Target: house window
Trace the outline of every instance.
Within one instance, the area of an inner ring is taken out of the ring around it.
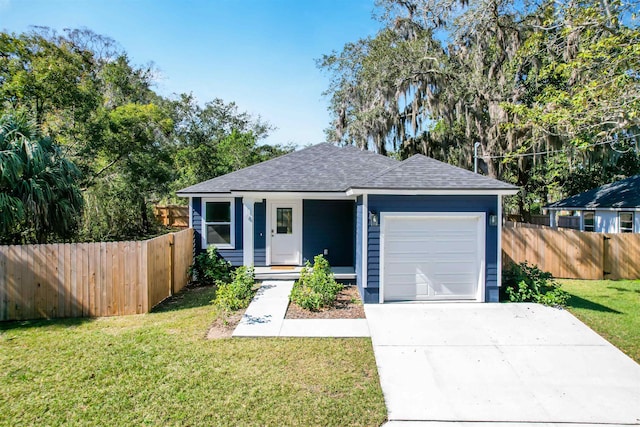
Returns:
[[[633,233],[634,212],[619,212],[619,229],[620,233]]]
[[[234,205],[233,200],[222,200],[217,199],[213,200],[203,200],[203,246],[215,245],[218,249],[232,249],[235,247],[234,224]]]
[[[584,212],[583,215],[583,227],[584,231],[588,231],[591,232],[595,231],[595,213],[593,212]]]

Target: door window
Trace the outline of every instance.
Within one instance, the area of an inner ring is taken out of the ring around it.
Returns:
[[[277,234],[292,234],[293,228],[293,208],[277,208],[276,215],[276,230]]]

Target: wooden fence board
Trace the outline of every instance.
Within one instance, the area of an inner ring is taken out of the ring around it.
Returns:
[[[640,234],[607,234],[608,255],[605,259],[604,264],[604,270],[608,273],[605,278],[616,280],[634,278],[640,278]]]
[[[189,213],[188,206],[168,205],[170,206],[154,206],[154,214],[158,222],[163,225],[170,227],[183,227],[185,228],[189,226]]]
[[[180,232],[162,236],[147,241],[129,242],[113,242],[35,245],[0,246],[0,320],[9,320],[64,317],[88,317],[146,313],[167,297],[183,288],[188,282],[187,270],[193,259],[193,229],[188,229]]]
[[[640,234],[627,234],[605,235],[601,233],[584,232],[566,229],[516,227],[506,226],[502,231],[503,257],[505,267],[509,262],[537,264],[542,270],[547,271],[559,278],[596,279],[608,278],[613,279],[640,279],[640,267],[637,260],[640,259]]]

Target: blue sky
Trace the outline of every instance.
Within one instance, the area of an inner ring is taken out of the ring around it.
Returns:
[[[328,99],[321,94],[328,88],[328,76],[316,68],[315,61],[323,55],[342,48],[344,44],[375,33],[380,25],[372,16],[374,0],[123,0],[0,0],[0,30],[19,33],[26,31],[33,25],[47,26],[60,31],[66,28],[87,28],[116,40],[128,53],[133,62],[140,65],[153,61],[161,74],[155,90],[167,97],[174,93],[192,92],[201,103],[216,98],[236,102],[240,109],[262,117],[278,128],[266,141],[270,143],[293,143],[300,146],[324,141],[324,128],[329,125]]]

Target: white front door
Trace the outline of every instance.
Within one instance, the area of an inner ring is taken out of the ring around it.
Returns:
[[[297,201],[275,201],[271,203],[270,214],[270,265],[301,265],[301,242],[302,226],[301,203]]]

